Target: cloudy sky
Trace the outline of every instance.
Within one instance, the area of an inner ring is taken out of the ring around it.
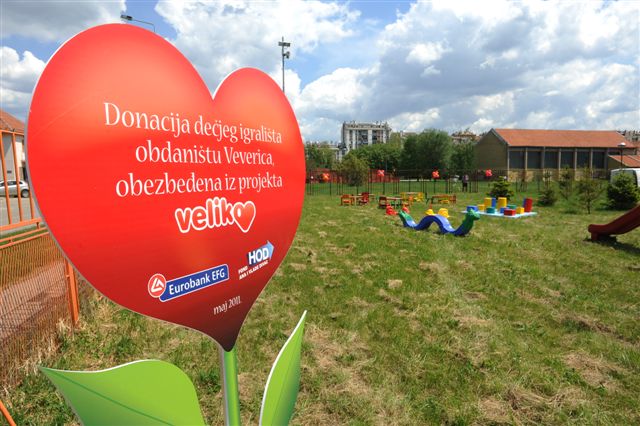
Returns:
[[[62,43],[74,34],[97,24],[119,22],[121,12],[154,24],[157,33],[175,45],[197,68],[212,92],[229,72],[244,66],[258,67],[281,83],[281,54],[277,42],[284,36],[291,44],[291,58],[286,61],[286,93],[295,110],[305,140],[339,140],[342,121],[388,121],[394,130],[417,131],[430,127],[453,131],[467,128],[480,133],[494,127],[565,129],[640,129],[640,1],[537,2],[439,1],[422,2],[390,1],[314,2],[290,1],[68,1],[1,0],[0,7],[0,107],[25,121],[34,84],[51,56]]]

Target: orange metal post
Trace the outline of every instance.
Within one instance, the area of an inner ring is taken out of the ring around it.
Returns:
[[[10,426],[16,426],[16,424],[13,420],[11,416],[6,408],[3,404],[1,400],[0,402],[0,410]]]
[[[19,221],[23,221],[25,219],[23,213],[21,192],[20,187],[20,182],[21,178],[17,155],[16,146],[15,133],[13,132],[11,133],[12,139],[12,147],[14,163],[14,173],[16,181],[17,187],[17,194],[19,214]]]
[[[74,324],[76,324],[79,318],[79,310],[78,289],[73,268],[69,261],[65,258],[65,273],[69,289],[69,306],[72,322]]]
[[[3,145],[1,150],[0,148],[0,159],[2,166],[3,175],[3,179],[5,183],[5,198],[7,210],[8,220],[8,224],[12,223],[11,205],[10,201],[7,180],[8,182],[8,178],[6,166],[6,162],[4,153],[4,149]],[[5,132],[0,132],[3,137]],[[0,144],[4,144],[1,141]]]

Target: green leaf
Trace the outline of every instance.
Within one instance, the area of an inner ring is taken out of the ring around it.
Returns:
[[[204,425],[195,389],[189,377],[175,365],[157,360],[144,360],[126,364],[102,371],[67,371],[40,367],[41,371],[50,379],[64,396],[83,424],[88,425],[100,424],[171,425],[185,424],[194,425]]]
[[[268,379],[265,388],[260,417],[260,424],[265,426],[276,425],[286,425],[292,416],[299,388],[300,378],[300,360],[305,318],[307,311],[305,311],[291,335],[281,350],[273,365]]]

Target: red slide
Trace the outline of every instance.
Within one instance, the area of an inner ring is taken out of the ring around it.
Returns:
[[[588,230],[591,234],[591,241],[597,241],[612,235],[618,235],[626,233],[640,226],[640,205],[639,205],[607,224],[597,225],[599,224],[591,224],[588,226]]]

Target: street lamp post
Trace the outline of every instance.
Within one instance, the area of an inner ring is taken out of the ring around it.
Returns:
[[[277,44],[281,47],[282,65],[282,88],[283,94],[285,91],[285,71],[284,64],[285,58],[288,59],[290,58],[290,53],[289,51],[284,49],[290,47],[291,43],[287,42],[284,41],[284,37],[282,37],[282,40]]]
[[[130,22],[132,21],[150,25],[153,29],[154,34],[156,32],[155,27],[155,25],[151,22],[135,19],[130,15],[121,14],[120,18],[125,21],[129,21]]]
[[[618,144],[618,146],[620,149],[620,164],[621,162],[620,168],[622,169],[624,168],[623,157],[623,151],[626,146],[626,142],[622,142]]]

